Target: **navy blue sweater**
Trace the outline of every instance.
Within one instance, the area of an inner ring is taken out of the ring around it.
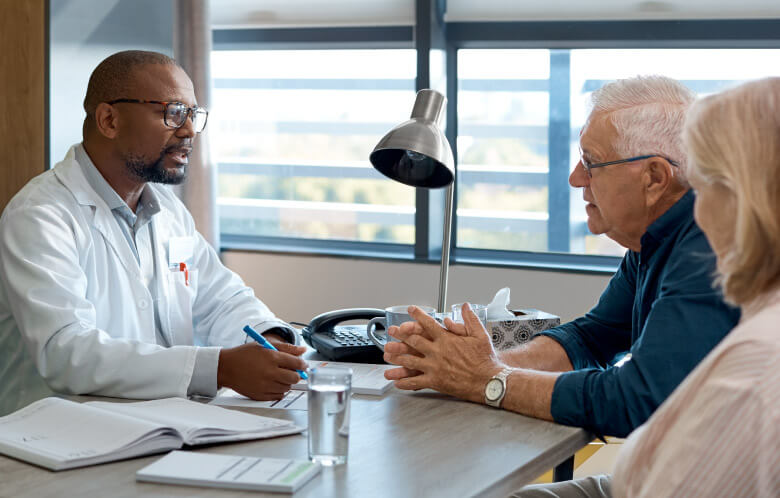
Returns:
[[[628,251],[595,307],[583,317],[541,333],[558,341],[567,353],[575,370],[560,375],[555,384],[552,396],[551,414],[557,423],[583,427],[598,435],[626,436],[645,421],[695,367],[737,323],[740,311],[723,303],[721,293],[713,288],[715,257],[704,235],[693,219],[694,193],[690,191],[650,226],[642,237],[640,252]],[[612,364],[627,351],[631,358],[618,368]]]

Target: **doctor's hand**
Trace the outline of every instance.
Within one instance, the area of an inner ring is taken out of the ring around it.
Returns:
[[[298,356],[307,351],[305,347],[292,345],[284,342],[274,342],[277,351],[264,348],[255,343],[248,343],[232,348],[225,348],[220,351],[217,376],[218,387],[228,387],[243,395],[256,400],[274,400],[281,399],[291,386],[299,382],[300,378],[296,370],[307,370],[307,363]]]
[[[458,324],[446,318],[444,328],[434,319],[415,306],[409,307],[409,313],[417,322],[422,330],[403,326],[396,330],[389,330],[390,334],[402,341],[405,346],[386,347],[384,360],[402,367],[417,375],[402,377],[394,383],[399,389],[414,390],[429,388],[464,399],[479,403],[484,402],[484,388],[490,378],[501,371],[503,367],[494,349],[489,335],[469,306],[464,304],[463,312],[464,324]],[[396,349],[405,351],[396,353]]]

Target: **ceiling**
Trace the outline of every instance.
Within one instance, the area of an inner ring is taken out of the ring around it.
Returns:
[[[447,0],[446,21],[566,20],[725,19],[766,18],[780,18],[780,0],[589,0]],[[414,0],[211,0],[211,23],[216,28],[247,27],[339,26],[412,25],[414,20]]]

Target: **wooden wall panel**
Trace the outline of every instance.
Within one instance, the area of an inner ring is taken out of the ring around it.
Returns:
[[[46,55],[46,0],[0,0],[0,90],[0,168],[0,210],[2,210],[17,191],[31,178],[44,171],[46,158],[46,100],[45,95]]]

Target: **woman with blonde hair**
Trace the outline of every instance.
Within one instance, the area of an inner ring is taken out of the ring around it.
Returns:
[[[688,115],[683,137],[689,152],[687,178],[696,191],[695,216],[717,256],[717,284],[721,286],[727,300],[743,308],[740,323],[699,365],[645,424],[631,434],[620,454],[611,482],[614,496],[645,497],[699,497],[780,497],[780,78],[771,78],[748,83],[695,102]]]

